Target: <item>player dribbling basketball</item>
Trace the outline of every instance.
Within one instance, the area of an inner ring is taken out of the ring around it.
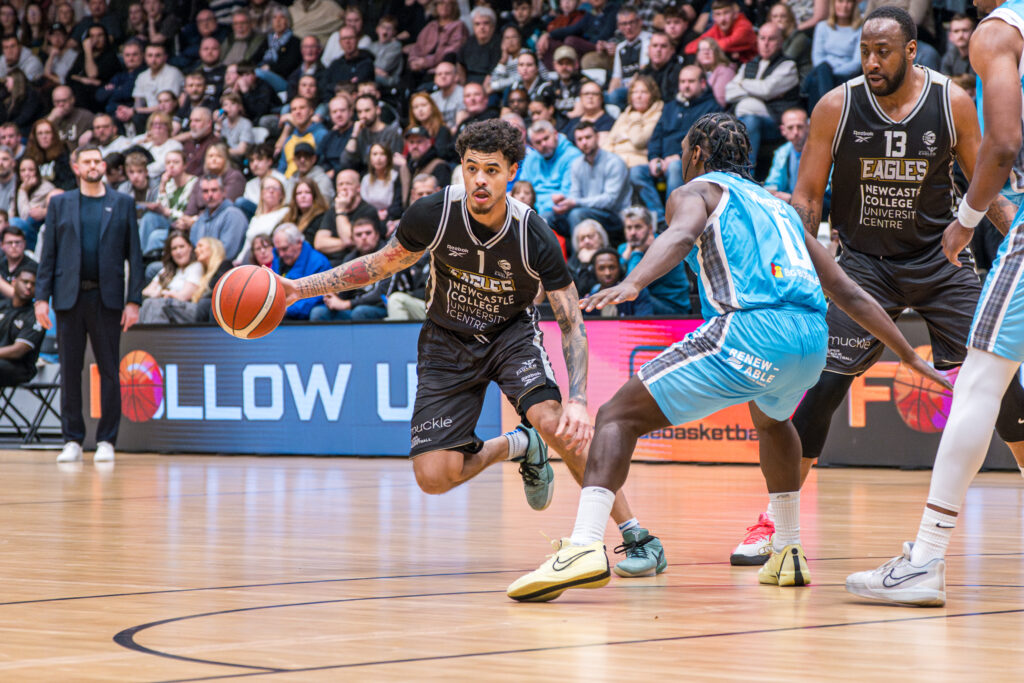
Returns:
[[[453,186],[415,202],[404,215],[394,237],[384,248],[320,274],[283,282],[288,305],[301,298],[361,287],[414,265],[427,250],[432,268],[427,285],[427,319],[420,334],[418,350],[418,386],[412,423],[411,459],[418,484],[427,493],[440,494],[470,479],[491,465],[507,460],[519,461],[529,504],[543,510],[551,501],[553,474],[547,458],[546,441],[561,455],[575,478],[581,482],[593,429],[586,404],[588,348],[578,295],[551,229],[532,209],[505,193],[526,151],[519,131],[502,120],[473,123],[459,137],[456,148],[461,158],[464,187]],[[620,575],[635,576],[658,573],[667,566],[660,541],[641,528],[620,494],[613,515],[623,532],[626,559],[618,566]],[[564,403],[543,345],[533,301],[542,284],[561,330],[570,394]],[[520,428],[484,443],[474,432],[487,386],[494,380],[524,420]]]

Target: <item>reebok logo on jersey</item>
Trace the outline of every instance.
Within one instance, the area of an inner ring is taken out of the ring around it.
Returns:
[[[556,557],[552,564],[552,569],[555,571],[562,571],[570,566],[582,557],[586,555],[594,552],[594,550],[587,550],[579,553],[568,558],[563,562],[560,558]]]
[[[448,244],[447,243],[446,248],[449,253],[449,257],[455,258],[467,255],[469,253],[468,249]]]
[[[895,587],[913,578],[926,574],[926,571],[920,571],[898,577],[894,575],[892,568],[889,573],[883,578],[882,583],[884,587],[889,588]]]
[[[870,141],[874,135],[874,131],[860,131],[854,130],[853,133],[855,142],[860,143],[864,143]]]

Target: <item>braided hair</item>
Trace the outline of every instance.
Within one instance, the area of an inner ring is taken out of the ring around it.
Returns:
[[[693,147],[700,147],[704,156],[704,164],[707,171],[719,171],[733,173],[752,181],[750,153],[751,148],[746,126],[732,115],[725,113],[710,113],[704,115],[695,122],[689,131],[688,136]]]

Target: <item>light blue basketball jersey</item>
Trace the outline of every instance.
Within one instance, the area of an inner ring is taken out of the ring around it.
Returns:
[[[825,314],[826,304],[823,293],[804,241],[802,222],[794,209],[754,182],[724,172],[712,172],[695,179],[722,187],[722,197],[686,260],[698,276],[702,314],[706,320],[733,311],[767,308],[801,308]]]

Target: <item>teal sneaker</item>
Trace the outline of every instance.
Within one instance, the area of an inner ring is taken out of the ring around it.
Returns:
[[[525,456],[520,461],[519,472],[523,480],[526,498],[531,508],[539,511],[547,508],[551,503],[553,496],[553,471],[549,463],[548,454],[548,446],[541,438],[536,430],[520,424],[518,428],[528,435],[529,442]]]
[[[632,577],[653,576],[662,572],[667,568],[667,561],[661,541],[657,537],[650,535],[647,529],[635,527],[622,532],[624,543],[614,549],[615,553],[625,554],[626,558],[617,564],[612,570],[619,576],[628,578]]]

